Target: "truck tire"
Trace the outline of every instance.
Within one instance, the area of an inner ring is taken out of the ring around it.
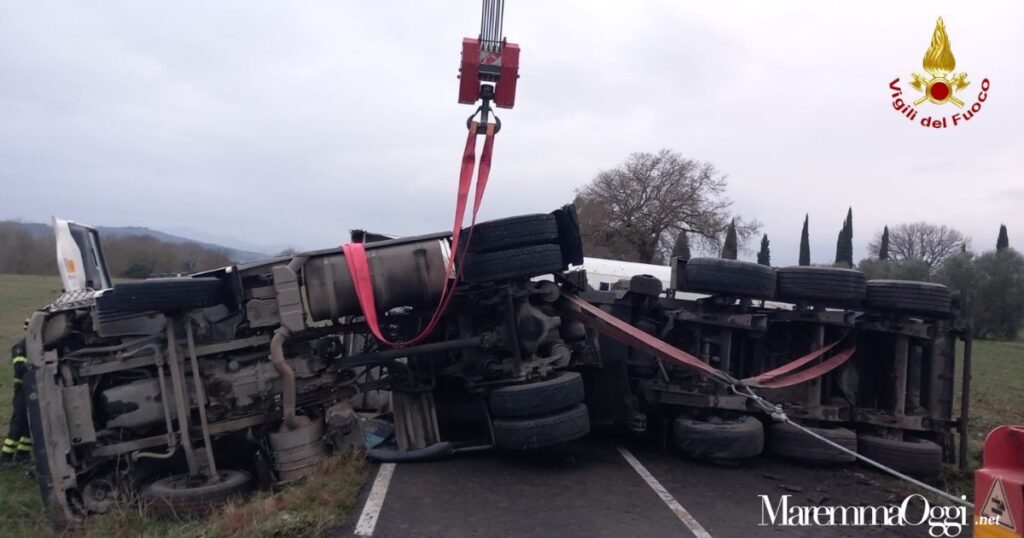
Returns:
[[[584,264],[582,238],[577,211],[574,204],[568,204],[553,212],[557,223],[560,246],[562,250],[563,260],[566,265],[580,265]]]
[[[558,244],[559,238],[558,227],[554,214],[529,214],[490,221],[476,224],[472,233],[471,243],[468,247],[470,253],[484,253],[510,249],[526,246],[548,244]],[[462,231],[464,238],[469,232],[468,228]]]
[[[855,456],[843,452],[815,438],[787,423],[776,423],[771,426],[769,434],[769,449],[775,455],[814,464],[825,464],[848,463],[856,460]],[[816,433],[853,451],[857,451],[857,435],[852,431],[845,428],[808,428]]]
[[[952,305],[952,297],[948,288],[941,284],[911,281],[889,280],[869,280],[867,284],[867,294],[865,302],[865,306],[872,309],[913,314],[945,316],[950,314]]]
[[[576,372],[563,371],[557,373],[551,378],[535,382],[502,387],[495,390],[488,396],[489,408],[492,416],[497,418],[545,415],[570,408],[584,401],[584,387],[582,376]]]
[[[776,285],[776,272],[773,268],[753,263],[719,258],[692,258],[685,264],[683,290],[697,292],[763,299],[770,299],[774,296]]]
[[[943,463],[943,454],[941,446],[931,441],[918,438],[909,438],[905,440],[890,439],[868,434],[859,434],[858,439],[858,447],[859,453],[866,457],[906,474],[924,477],[929,477],[937,475],[942,471]]]
[[[517,419],[506,418],[493,420],[492,424],[495,444],[498,448],[508,450],[526,450],[543,448],[561,444],[583,437],[588,433],[590,428],[588,412],[585,404],[579,404],[567,410],[545,416]]]
[[[708,420],[680,416],[674,420],[673,427],[673,441],[676,447],[688,456],[700,459],[721,460],[734,460],[755,457],[764,450],[764,429],[762,423],[754,417],[744,415],[737,418],[728,419],[713,417]]]
[[[221,280],[214,278],[198,278],[178,277],[176,278],[160,278],[116,284],[112,290],[104,292],[97,298],[97,307],[101,310],[115,310],[129,312],[154,311],[169,312],[177,312],[214,306],[226,300],[225,288]]]
[[[190,485],[187,474],[175,475],[163,478],[151,483],[143,488],[140,493],[140,498],[152,513],[159,516],[179,518],[206,516],[227,501],[248,493],[252,488],[252,477],[247,473],[235,470],[219,470],[220,481],[214,484]]]
[[[562,271],[565,267],[563,262],[560,246],[553,244],[521,247],[514,249],[485,253],[469,253],[463,268],[462,280],[467,283],[476,283],[496,280],[518,278],[528,278],[540,275]]]
[[[864,274],[858,270],[828,267],[796,267],[777,268],[777,297],[784,300],[812,300],[830,304],[857,305],[863,301],[867,292],[867,286]]]

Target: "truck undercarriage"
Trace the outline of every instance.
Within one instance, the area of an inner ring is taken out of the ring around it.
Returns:
[[[671,289],[663,293],[658,280],[641,276],[622,283],[620,292],[585,292],[580,297],[742,381],[769,401],[779,404],[787,417],[839,444],[904,473],[922,476],[938,475],[944,463],[964,462],[953,434],[963,443],[968,420],[954,411],[957,340],[971,340],[955,298],[941,285],[898,281],[866,281],[858,271],[827,267],[796,267],[772,269],[734,260],[699,259],[677,260]],[[720,461],[753,457],[763,452],[811,463],[849,463],[854,456],[816,442],[788,424],[762,420],[764,414],[746,394],[697,374],[693,369],[672,364],[602,336],[600,343],[604,368],[618,368],[617,377],[630,379],[619,387],[618,397],[635,399],[634,426],[655,431],[691,457]],[[629,419],[597,404],[591,406],[594,422]],[[964,368],[960,398],[969,395],[969,368]],[[700,296],[675,292],[679,289],[707,294]],[[798,363],[812,364],[800,371]]]
[[[477,449],[529,450],[565,443],[586,435],[594,424],[670,439],[686,455],[716,461],[735,461],[769,451],[781,456],[826,463],[851,461],[846,454],[810,442],[785,424],[775,424],[733,388],[633,345],[579,314],[577,297],[739,381],[762,388],[764,396],[827,437],[907,472],[928,475],[955,458],[954,429],[965,432],[966,419],[953,413],[955,339],[965,334],[946,288],[865,280],[858,272],[825,268],[770,268],[725,259],[678,260],[667,290],[657,278],[639,275],[603,293],[588,285],[585,270],[565,271],[584,262],[574,208],[567,206],[550,214],[526,215],[476,225],[469,245],[452,251],[448,233],[365,243],[382,339],[375,336],[361,306],[350,266],[340,249],[315,251],[176,278],[120,283],[105,289],[73,288],[31,317],[28,329],[30,415],[41,494],[57,520],[75,520],[137,498],[158,513],[201,514],[223,500],[253,489],[301,479],[332,451],[365,446],[373,458],[396,461],[426,458]],[[460,279],[429,337],[412,345],[400,345],[434,322],[453,256],[461,263]],[[810,352],[813,373],[785,386],[762,376]],[[98,248],[84,250],[84,260],[101,261]]]
[[[30,412],[42,493],[55,514],[67,520],[108,510],[114,501],[139,495],[156,507],[180,513],[200,510],[210,502],[262,485],[295,480],[309,472],[331,449],[364,445],[358,410],[392,419],[391,446],[374,447],[381,454],[443,453],[492,445],[507,449],[526,449],[569,441],[590,431],[578,373],[558,374],[588,350],[587,332],[577,324],[563,324],[553,306],[561,291],[557,283],[529,278],[564,270],[580,250],[572,207],[551,214],[520,217],[478,225],[472,245],[453,255],[466,258],[461,281],[431,337],[417,345],[388,347],[372,335],[361,309],[345,257],[337,248],[175,278],[123,283],[104,290],[81,289],[67,292],[31,318],[27,331],[32,368]],[[450,256],[449,233],[368,243],[366,247],[383,334],[388,341],[406,341],[428,323],[441,294]],[[439,428],[478,420],[473,411],[483,412],[478,423],[489,430],[449,441]],[[571,428],[552,429],[543,424],[568,417]]]

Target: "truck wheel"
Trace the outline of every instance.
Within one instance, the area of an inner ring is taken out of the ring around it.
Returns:
[[[544,415],[567,409],[583,402],[584,398],[584,385],[581,375],[576,372],[563,371],[546,380],[502,387],[492,391],[488,398],[491,415],[496,418]]]
[[[546,416],[518,419],[495,419],[492,424],[495,444],[498,448],[509,450],[525,450],[542,448],[562,444],[585,436],[590,428],[588,412],[585,404],[579,404],[567,410]]]
[[[214,306],[225,301],[226,295],[223,284],[218,278],[196,278],[181,277],[177,278],[161,278],[116,284],[112,290],[104,292],[97,297],[97,307],[101,310],[114,310],[132,312],[150,311],[177,312]]]
[[[717,258],[693,258],[686,263],[682,290],[763,299],[771,299],[774,295],[776,284],[776,274],[773,268],[753,263]]]
[[[712,417],[707,420],[680,416],[674,420],[673,427],[673,439],[675,446],[688,456],[701,459],[720,460],[733,460],[749,458],[759,455],[764,450],[764,429],[762,423],[754,417],[744,415],[737,418],[726,418]]]
[[[775,455],[809,463],[820,464],[848,463],[856,460],[854,456],[841,451],[815,438],[787,423],[776,423],[771,426],[769,434],[769,449]],[[816,433],[853,451],[857,451],[857,435],[852,431],[845,428],[808,428]]]
[[[527,278],[562,271],[565,267],[562,260],[561,249],[557,244],[527,246],[513,249],[487,253],[469,253],[463,269],[462,280],[467,283],[476,283],[496,280],[516,278]]]
[[[917,438],[909,438],[905,440],[889,439],[882,437],[861,433],[858,437],[858,449],[860,454],[905,474],[927,477],[935,476],[941,472],[943,464],[943,454],[941,446],[931,441]]]
[[[558,227],[559,243],[561,247],[564,263],[572,265],[581,265],[584,263],[582,239],[577,211],[574,204],[568,204],[553,212]]]
[[[555,216],[551,214],[530,214],[485,222],[476,224],[473,230],[469,252],[484,253],[510,249],[524,246],[548,244],[558,244],[559,238],[558,228]],[[468,228],[462,231],[464,238],[469,232]]]
[[[864,274],[858,270],[827,267],[804,267],[797,266],[777,269],[777,297],[781,299],[804,300],[815,300],[832,304],[857,305],[865,298],[867,286]]]
[[[867,284],[867,295],[864,306],[883,311],[890,311],[911,314],[919,314],[945,316],[951,312],[952,298],[949,289],[944,285],[933,283],[911,281],[889,280],[869,280]]]
[[[244,472],[233,470],[219,470],[220,481],[212,484],[191,485],[187,474],[175,475],[157,480],[142,489],[140,498],[154,514],[167,517],[182,518],[205,516],[230,499],[243,495],[252,489],[252,477]]]

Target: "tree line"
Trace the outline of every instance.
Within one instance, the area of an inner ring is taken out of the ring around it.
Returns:
[[[149,236],[131,235],[117,238],[101,238],[103,249],[111,276],[123,278],[145,278],[156,275],[187,273],[229,265],[231,261],[226,251],[204,247],[194,243],[168,243]],[[0,223],[0,274],[27,274],[58,275],[55,240],[52,234],[32,234],[18,222],[4,221]]]
[[[907,280],[940,283],[961,294],[961,303],[971,317],[975,335],[984,338],[1015,339],[1024,327],[1024,256],[1010,245],[1007,227],[1001,224],[993,249],[978,254],[971,250],[971,240],[961,232],[948,226],[923,222],[900,223],[891,227],[885,226],[868,245],[870,255],[854,265],[852,250],[852,207],[838,236],[836,254],[832,266],[858,269],[869,279]],[[811,265],[809,242],[809,216],[805,215],[800,244],[799,265]],[[770,266],[767,236],[765,234],[757,261]]]
[[[653,153],[634,153],[619,166],[603,171],[576,192],[575,202],[578,209],[585,252],[590,256],[652,264],[668,263],[674,257],[691,257],[691,241],[703,252],[718,252],[721,258],[735,259],[745,243],[760,233],[761,224],[730,213],[732,202],[725,196],[726,178],[709,163],[688,159],[669,149]],[[1010,246],[1006,225],[1001,225],[994,249],[977,254],[971,250],[971,241],[963,233],[945,225],[922,222],[903,223],[883,227],[869,244],[869,256],[855,263],[853,247],[853,210],[851,206],[837,235],[835,257],[822,265],[860,269],[868,279],[889,279],[939,282],[961,293],[961,301],[972,314],[975,333],[978,337],[1015,338],[1024,324],[1024,256]],[[809,215],[804,216],[799,249],[799,265],[812,266],[809,236]],[[770,239],[762,233],[756,262],[771,266]]]

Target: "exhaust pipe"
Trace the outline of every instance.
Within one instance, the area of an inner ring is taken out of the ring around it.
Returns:
[[[291,335],[291,331],[282,326],[276,330],[270,344],[270,359],[282,382],[282,401],[284,425],[291,431],[302,426],[296,415],[296,391],[294,370],[288,365],[284,357],[283,346],[285,342]]]

